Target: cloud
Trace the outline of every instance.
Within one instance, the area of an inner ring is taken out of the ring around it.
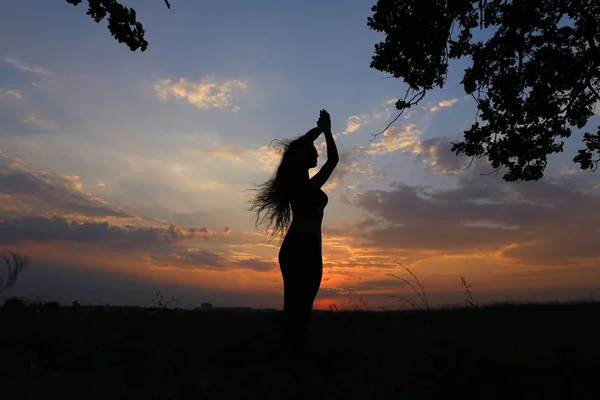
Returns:
[[[346,135],[354,132],[358,130],[367,125],[369,121],[373,119],[372,115],[362,114],[364,115],[351,115],[347,120],[347,124],[345,130],[339,133],[336,137],[339,135]]]
[[[425,114],[418,121],[404,124],[399,126],[391,126],[379,136],[377,141],[373,141],[370,145],[369,153],[380,155],[390,153],[399,150],[406,154],[409,153],[420,155],[419,160],[423,160],[425,155],[432,159],[431,170],[435,172],[454,171],[456,166],[454,161],[446,153],[446,149],[451,146],[448,140],[444,138],[436,138],[423,141],[420,138],[426,126],[431,114]],[[459,98],[455,98],[438,102],[437,105],[428,110],[432,113],[440,108],[452,106],[458,102]],[[404,115],[405,119],[409,119],[415,114],[414,110]],[[396,98],[386,101],[388,105],[396,102]],[[386,107],[385,112],[389,115],[390,109]]]
[[[36,126],[37,127],[43,129],[53,130],[58,128],[57,124],[53,122],[47,121],[40,119],[35,113],[31,113],[22,121],[25,123]]]
[[[121,226],[111,225],[107,222],[70,221],[62,216],[33,216],[0,218],[0,243],[39,242],[53,242],[58,241],[80,243],[93,243],[120,249],[141,248],[147,248],[157,250],[157,246],[173,244],[180,241],[192,241],[198,238],[209,239],[214,234],[207,228],[182,228],[172,224],[168,228],[152,227]]]
[[[353,205],[352,204],[349,199],[345,196],[341,194],[340,194],[338,198],[341,203],[349,205]]]
[[[438,111],[440,108],[449,107],[453,105],[460,100],[457,98],[453,98],[455,99],[451,99],[439,102],[436,106],[431,107],[429,110],[432,113]]]
[[[109,206],[105,200],[93,196],[83,190],[83,186],[78,176],[53,174],[49,172],[34,169],[26,165],[20,160],[0,152],[0,195],[5,195],[0,200],[0,210],[10,207],[26,213],[33,211],[40,213],[45,212],[82,215],[93,218],[115,217],[120,218],[133,218],[133,216],[122,210]]]
[[[223,236],[228,236],[231,232],[232,230],[230,226],[228,225],[226,225],[223,230],[222,235]]]
[[[396,110],[395,105],[398,99],[394,98],[395,99],[390,99],[383,102],[373,111],[366,113],[358,114],[354,114],[347,118],[346,128],[341,132],[334,134],[336,138],[341,135],[346,135],[355,132],[376,121],[389,119]],[[409,113],[405,113],[405,118],[409,118]]]
[[[570,168],[566,166],[564,166],[560,173],[562,175],[573,175],[577,173],[578,172],[574,169]]]
[[[192,155],[203,155],[212,158],[221,159],[229,161],[235,164],[239,164],[243,162],[242,156],[248,152],[248,149],[239,148],[235,148],[231,146],[225,145],[216,145],[212,147],[207,149],[184,149],[184,153]]]
[[[465,158],[457,156],[456,154],[451,151],[452,144],[448,138],[444,137],[436,137],[419,142],[415,147],[415,151],[418,151],[417,161],[425,161],[430,160],[428,170],[434,172],[453,175],[461,169],[465,162]]]
[[[263,260],[256,258],[245,258],[238,260],[230,260],[219,253],[204,250],[196,248],[189,248],[184,252],[172,252],[166,257],[152,257],[158,265],[167,264],[184,268],[195,268],[222,271],[237,270],[243,269],[248,270],[253,270],[259,272],[267,272],[279,267],[278,263],[270,260]]]
[[[0,94],[3,94],[7,96],[12,96],[20,100],[21,99],[23,98],[23,94],[19,91],[18,90],[6,89],[0,88]]]
[[[451,99],[439,102],[438,105],[440,107],[449,107],[453,105],[459,101],[459,98],[453,98],[455,99]]]
[[[368,152],[363,148],[357,148],[355,149],[351,149],[339,151],[339,156],[340,160],[331,176],[323,188],[325,190],[330,190],[341,185],[344,180],[351,174],[368,175],[372,174],[373,170],[370,168],[365,169],[360,167],[359,160]],[[317,173],[316,169],[313,173]]]
[[[198,229],[192,228],[188,230],[188,238],[201,237],[207,240],[214,235],[214,232],[207,228],[200,228]],[[186,238],[185,234],[183,237]]]
[[[416,124],[404,124],[401,128],[391,127],[383,133],[378,141],[371,142],[368,153],[371,154],[381,155],[399,150],[410,153],[418,153],[419,137],[423,132],[419,129],[418,129]]]
[[[212,180],[208,180],[204,181],[198,181],[188,182],[188,186],[193,189],[195,189],[203,191],[215,191],[224,187],[225,187],[225,184]]]
[[[233,106],[234,111],[240,110],[238,106],[234,104],[235,98],[239,93],[246,90],[248,86],[247,82],[235,79],[220,82],[210,77],[206,77],[196,82],[189,81],[187,78],[181,78],[178,82],[173,82],[169,79],[165,79],[154,85],[154,91],[158,97],[165,100],[171,97],[178,99],[182,99],[199,108],[223,108]]]
[[[254,157],[262,167],[264,171],[274,172],[278,165],[281,159],[281,154],[273,148],[269,146],[261,146],[254,152]]]
[[[426,251],[436,255],[473,254],[479,253],[494,254],[507,262],[527,264],[567,264],[584,259],[600,259],[599,234],[600,217],[596,211],[600,205],[600,195],[588,193],[595,183],[583,180],[573,180],[570,175],[557,180],[549,178],[541,181],[512,184],[503,181],[498,177],[481,177],[478,173],[487,166],[481,163],[477,167],[459,175],[458,188],[443,190],[435,190],[425,187],[393,183],[390,190],[371,190],[356,196],[355,205],[370,215],[368,229],[355,227],[356,234],[364,240],[363,245],[367,247]]]
[[[154,259],[160,262],[174,262],[181,265],[191,267],[211,267],[217,269],[225,269],[226,265],[226,259],[221,255],[209,251],[192,248],[185,253],[177,252],[170,253],[167,259],[154,257]]]
[[[30,72],[48,77],[55,78],[58,76],[46,68],[29,64],[16,58],[6,57],[5,62],[13,66],[13,67],[22,71]]]
[[[431,172],[454,175],[463,167],[466,161],[464,157],[460,157],[451,151],[452,144],[447,137],[438,137],[422,140],[420,138],[422,131],[416,128],[418,124],[405,124],[400,128],[390,127],[383,135],[382,139],[376,142],[372,142],[367,152],[371,154],[381,155],[396,151],[401,150],[403,154],[412,154],[416,155],[416,161],[428,163],[427,170]]]
[[[261,272],[265,272],[273,270],[279,268],[279,264],[275,262],[271,261],[265,261],[254,258],[249,259],[240,260],[231,264],[232,269],[250,269]]]
[[[344,130],[348,133],[351,133],[359,129],[365,125],[366,125],[366,121],[362,118],[361,117],[356,115],[352,115],[352,116],[348,118],[346,130]]]

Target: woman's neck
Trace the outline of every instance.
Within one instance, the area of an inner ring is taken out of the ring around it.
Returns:
[[[306,183],[310,181],[308,170],[303,170],[305,169],[299,170],[300,169],[293,171],[292,175],[295,181],[298,180],[302,183]]]

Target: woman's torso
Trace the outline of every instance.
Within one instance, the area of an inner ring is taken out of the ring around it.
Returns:
[[[292,217],[292,221],[286,236],[308,236],[314,238],[316,237],[321,238],[321,226],[325,208],[328,202],[328,196],[320,189],[307,182],[296,188],[291,199]]]

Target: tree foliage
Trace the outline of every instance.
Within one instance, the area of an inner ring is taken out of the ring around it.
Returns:
[[[543,176],[549,155],[563,151],[564,139],[570,137],[572,127],[583,128],[594,114],[594,105],[600,101],[600,0],[379,0],[372,9],[373,15],[368,20],[368,26],[373,30],[386,33],[385,41],[377,43],[370,67],[389,73],[395,78],[402,78],[408,86],[407,94],[395,104],[401,112],[421,101],[429,90],[445,86],[450,59],[470,58],[473,64],[465,70],[461,85],[477,102],[477,116],[470,129],[464,132],[464,139],[451,147],[454,153],[475,158],[487,157],[496,172],[504,167],[508,172],[502,177],[508,181],[538,180]],[[596,132],[585,132],[583,139],[585,145],[573,160],[584,170],[595,170],[600,160],[600,126]],[[486,41],[473,41],[473,33],[475,29],[490,31],[491,38]]]
[[[88,9],[87,14],[98,23],[107,17],[108,23],[108,28],[112,36],[120,43],[124,43],[133,51],[140,49],[143,53],[146,49],[149,43],[144,39],[145,31],[141,23],[137,21],[135,9],[125,7],[115,0],[88,0]],[[83,0],[65,0],[70,4],[77,6],[83,2]],[[168,0],[164,0],[167,7],[170,9],[170,4]]]

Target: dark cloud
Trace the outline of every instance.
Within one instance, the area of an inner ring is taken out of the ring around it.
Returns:
[[[222,256],[213,252],[202,250],[196,250],[194,251],[190,251],[186,253],[176,252],[171,252],[168,256],[160,260],[192,268],[197,267],[211,267],[214,269],[223,270],[227,268],[227,260]]]
[[[465,162],[465,157],[459,157],[451,151],[452,144],[447,137],[437,137],[421,141],[417,147],[419,153],[417,157],[417,161],[422,161],[427,159],[431,160],[431,164],[427,169],[431,171],[447,174],[454,174],[462,168]]]
[[[350,205],[352,204],[349,199],[345,196],[341,194],[340,194],[338,198],[339,199],[341,203],[345,204]]]
[[[222,271],[241,269],[246,269],[262,272],[276,268],[279,264],[254,258],[233,261],[225,257],[226,253],[217,253],[196,247],[199,243],[198,238],[208,239],[213,233],[208,228],[191,228],[187,229],[172,225],[168,228],[123,226],[112,226],[107,222],[85,222],[69,221],[59,216],[49,217],[38,216],[36,217],[0,218],[0,244],[10,245],[31,242],[60,244],[66,242],[76,243],[82,251],[103,251],[108,248],[118,251],[137,251],[137,257],[157,266],[172,266],[190,269],[208,269]]]
[[[121,248],[146,248],[156,246],[173,244],[177,241],[194,239],[200,237],[207,238],[213,233],[207,228],[195,228],[185,229],[172,225],[168,228],[151,227],[117,226],[112,226],[107,222],[85,222],[69,221],[63,217],[55,216],[51,217],[37,216],[35,217],[22,217],[0,218],[0,243],[14,243],[28,241],[48,242],[57,241],[65,241],[83,243],[100,243]]]
[[[182,230],[182,234],[184,235],[184,239],[185,238],[201,237],[207,240],[214,235],[214,232],[207,228],[191,228],[187,230],[187,232]],[[172,228],[175,225],[171,225]]]
[[[248,259],[237,261],[231,264],[233,269],[251,269],[256,271],[263,272],[270,271],[274,269],[279,268],[279,264],[275,262],[267,262],[254,258],[252,259]]]
[[[184,268],[192,268],[209,269],[223,271],[241,269],[247,269],[262,272],[270,271],[280,266],[276,263],[271,261],[265,261],[254,258],[235,261],[231,261],[222,255],[213,252],[196,249],[185,252],[171,252],[167,257],[154,257],[155,260]]]
[[[133,216],[121,210],[111,207],[104,201],[84,192],[77,177],[54,174],[47,172],[33,169],[25,165],[19,160],[0,153],[0,195],[5,195],[0,207],[13,207],[18,204],[18,210],[25,210],[32,209],[39,213],[46,212],[56,212],[66,214],[75,214],[93,218],[117,217],[122,218],[133,218]]]
[[[216,226],[223,225],[223,221],[203,211],[187,212],[176,212],[168,209],[155,203],[147,205],[148,204],[136,204],[124,196],[123,200],[127,201],[128,206],[127,208],[136,214],[147,220],[152,221],[170,222],[176,225],[184,225],[188,226],[192,225],[199,226]],[[174,196],[179,196],[179,193],[175,193]]]
[[[382,176],[376,176],[372,164],[367,164],[366,168],[361,167],[360,164],[364,164],[365,157],[370,155],[368,149],[364,147],[360,147],[356,148],[341,150],[339,152],[339,162],[327,183],[327,186],[333,188],[342,185],[348,177],[352,174],[367,176],[369,180],[381,180]]]
[[[354,149],[348,150],[343,150],[339,152],[339,162],[328,181],[328,185],[331,186],[336,187],[340,185],[348,175],[355,171],[357,163],[359,153]]]
[[[594,186],[594,177],[588,174],[586,179],[568,176],[560,179],[545,179],[537,182],[511,183],[505,182],[499,176],[482,176],[478,173],[485,168],[480,165],[458,177],[458,188],[443,190],[435,190],[420,186],[408,186],[401,183],[393,183],[390,190],[370,190],[357,197],[355,204],[370,215],[363,228],[356,227],[357,234],[365,240],[364,245],[403,249],[436,250],[444,254],[460,254],[501,251],[501,255],[514,262],[533,264],[565,264],[579,260],[600,257],[600,248],[597,244],[600,237],[600,215],[596,212],[600,205],[600,195],[591,191]]]

